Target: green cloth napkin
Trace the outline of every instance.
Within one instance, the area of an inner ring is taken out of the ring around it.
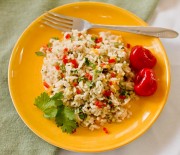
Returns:
[[[11,53],[14,45],[20,35],[29,24],[36,18],[43,13],[48,10],[66,3],[74,2],[79,0],[0,0],[0,55],[0,154],[5,155],[51,155],[56,154],[58,148],[55,147],[42,140],[31,131],[28,128],[22,121],[16,112],[9,94],[8,85],[8,64]],[[103,2],[111,3],[126,9],[134,13],[146,21],[148,19],[158,2],[158,0],[100,0]]]

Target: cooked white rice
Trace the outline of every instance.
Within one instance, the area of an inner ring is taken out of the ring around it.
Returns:
[[[71,107],[75,108],[75,112],[77,116],[77,120],[80,125],[87,127],[91,130],[98,129],[106,123],[116,122],[120,122],[131,115],[127,105],[134,96],[133,87],[134,84],[132,79],[134,75],[129,66],[129,50],[125,46],[122,40],[121,36],[113,35],[109,32],[101,32],[97,35],[88,34],[85,31],[81,32],[75,30],[64,34],[63,40],[51,39],[48,47],[42,47],[40,50],[46,54],[42,68],[42,80],[46,83],[45,88],[53,95],[58,92],[63,92],[64,96],[63,103]],[[85,117],[78,117],[81,112]]]

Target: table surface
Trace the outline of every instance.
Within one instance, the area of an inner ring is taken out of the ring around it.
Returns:
[[[180,123],[179,119],[180,109],[180,93],[179,95],[180,82],[180,37],[174,39],[161,39],[162,42],[166,50],[167,54],[169,58],[171,69],[171,87],[169,96],[166,104],[161,114],[157,120],[149,130],[143,135],[134,141],[127,145],[115,150],[101,153],[88,153],[88,155],[96,154],[101,155],[180,155]],[[149,25],[154,26],[165,27],[173,29],[180,33],[180,18],[177,16],[180,16],[180,0],[160,0],[160,1],[154,13],[151,18],[148,22]],[[67,151],[62,149],[59,151],[59,155],[84,155],[87,153],[78,153]]]

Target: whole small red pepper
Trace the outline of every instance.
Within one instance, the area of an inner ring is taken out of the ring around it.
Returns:
[[[151,51],[139,45],[135,46],[134,46],[131,51],[130,56],[130,63],[132,67],[133,68],[138,71],[144,68],[153,68],[155,66],[156,62],[157,61],[155,57],[151,52]]]
[[[134,90],[137,95],[144,96],[149,96],[154,94],[157,89],[157,82],[155,76],[155,75],[152,69],[146,68],[145,68],[141,70],[136,74],[134,82],[135,86],[134,84]]]

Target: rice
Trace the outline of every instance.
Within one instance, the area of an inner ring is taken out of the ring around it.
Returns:
[[[134,74],[129,66],[129,50],[126,48],[121,36],[114,35],[109,32],[100,32],[99,35],[89,34],[85,31],[80,31],[74,30],[71,32],[65,32],[62,40],[56,39],[50,39],[49,46],[45,48],[43,47],[39,50],[47,55],[44,58],[41,74],[42,74],[42,80],[48,84],[48,88],[44,87],[53,95],[62,91],[64,96],[63,103],[67,106],[74,108],[79,125],[87,127],[91,130],[98,129],[106,123],[121,122],[125,119],[130,117],[131,113],[127,105],[135,96],[133,89],[134,85],[133,80]],[[84,114],[82,119],[79,114]]]

